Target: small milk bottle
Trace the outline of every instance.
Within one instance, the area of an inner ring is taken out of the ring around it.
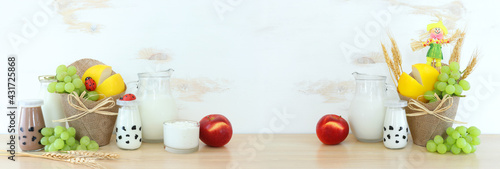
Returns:
[[[386,148],[393,149],[398,149],[403,148],[407,145],[408,139],[409,130],[406,117],[406,113],[404,109],[407,105],[407,101],[397,100],[389,100],[391,101],[386,101],[385,106],[387,107],[385,116],[383,132],[383,141]]]
[[[115,128],[116,136],[116,143],[119,148],[123,149],[132,150],[137,149],[141,146],[142,142],[142,128],[141,119],[138,106],[137,101],[134,100],[130,101],[117,100],[117,105],[121,106],[119,109]]]

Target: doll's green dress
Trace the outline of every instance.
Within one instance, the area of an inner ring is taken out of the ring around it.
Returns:
[[[439,59],[443,59],[442,48],[441,44],[433,43],[429,44],[430,48],[427,53],[427,57],[429,58],[430,56],[430,58]]]

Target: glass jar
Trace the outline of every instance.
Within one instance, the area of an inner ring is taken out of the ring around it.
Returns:
[[[409,130],[407,122],[405,109],[403,108],[407,106],[407,101],[395,100],[390,100],[392,101],[387,101],[385,105],[387,108],[384,123],[383,133],[384,136],[383,141],[386,148],[393,149],[399,149],[403,148],[407,145],[408,139]]]
[[[142,142],[142,126],[141,119],[136,100],[131,101],[127,101],[117,100],[117,105],[121,106],[118,111],[118,115],[115,128],[116,136],[116,143],[119,148],[124,149],[128,149],[130,150],[137,149],[141,146]]]
[[[385,113],[384,101],[386,96],[386,86],[385,82],[386,78],[385,76],[381,76],[362,74],[356,72],[352,73],[356,81],[356,86],[355,95],[350,105],[349,120],[350,127],[356,139],[362,142],[378,142],[382,141],[383,132],[382,131]]]
[[[20,111],[20,116],[18,128],[19,145],[22,151],[37,151],[43,149],[44,146],[40,143],[41,138],[43,137],[41,133],[42,128],[44,128],[45,124],[41,106],[44,104],[43,100],[39,99],[33,99],[29,100],[23,100],[19,101]]]
[[[164,140],[165,150],[174,153],[190,153],[198,151],[199,147],[199,136],[200,130],[199,123],[195,121],[183,120],[171,120],[173,121],[168,121],[164,123]]]
[[[170,78],[173,71],[171,68],[170,70],[148,73],[138,73],[139,81],[137,82],[137,88],[138,88],[136,96],[139,103],[139,109],[143,126],[143,141],[146,142],[157,143],[163,141],[163,123],[166,121],[175,120],[178,116],[178,111],[173,96],[171,95],[170,84]]]
[[[66,127],[66,123],[64,122],[52,122],[52,120],[57,120],[65,118],[65,117],[62,104],[62,100],[59,94],[53,93],[49,93],[47,89],[48,85],[53,82],[57,82],[56,77],[51,75],[41,75],[43,76],[39,76],[40,87],[39,92],[39,99],[43,99],[44,103],[41,108],[42,108],[44,118],[46,127],[50,127],[61,126]]]

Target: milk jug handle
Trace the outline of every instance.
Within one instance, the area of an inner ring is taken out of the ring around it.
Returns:
[[[386,91],[392,91],[390,90],[395,91],[397,92],[397,89],[394,85],[388,84],[386,82],[385,86],[386,84]]]
[[[137,94],[138,87],[139,81],[131,81],[126,83],[127,87],[127,92],[125,93],[130,93]]]
[[[386,99],[397,100],[399,100],[399,97],[397,89],[394,85],[388,84],[387,83],[385,84],[386,88]]]

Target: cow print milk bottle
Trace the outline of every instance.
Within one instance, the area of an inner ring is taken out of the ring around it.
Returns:
[[[399,149],[403,148],[407,145],[408,139],[408,135],[409,131],[407,122],[406,118],[406,114],[404,109],[407,105],[407,101],[394,100],[390,100],[385,103],[386,108],[387,107],[385,116],[383,132],[383,141],[386,148],[393,149]]]
[[[119,148],[123,149],[132,150],[137,149],[141,146],[142,140],[142,129],[141,120],[138,107],[137,101],[133,100],[129,101],[117,100],[117,105],[121,106],[119,109],[115,128],[116,136],[116,143]]]

